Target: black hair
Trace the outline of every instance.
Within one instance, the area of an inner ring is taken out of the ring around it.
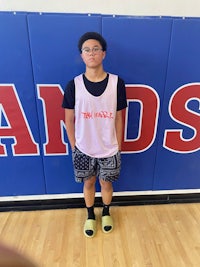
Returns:
[[[104,38],[99,33],[95,32],[87,32],[81,36],[78,43],[78,48],[81,54],[83,52],[81,51],[83,43],[89,39],[93,39],[99,41],[100,45],[101,44],[103,52],[104,50],[105,52],[107,48],[107,44]]]

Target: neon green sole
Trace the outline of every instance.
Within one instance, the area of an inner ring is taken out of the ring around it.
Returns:
[[[102,216],[102,230],[104,233],[108,233],[112,232],[114,227],[113,220],[111,216],[109,216],[105,215],[107,216]],[[111,229],[107,231],[105,229],[106,226],[111,227]]]
[[[91,219],[87,219],[85,222],[84,227],[84,235],[87,237],[91,238],[95,236],[96,232],[96,227],[97,229],[96,224],[96,220]],[[88,235],[86,231],[93,231],[93,234],[92,235]]]

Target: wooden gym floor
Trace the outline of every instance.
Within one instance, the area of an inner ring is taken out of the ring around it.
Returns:
[[[98,231],[96,236],[92,239],[86,238],[83,234],[83,226],[86,216],[86,212],[84,208],[76,209],[31,211],[9,212],[0,212],[0,241],[9,246],[16,249],[33,260],[40,267],[149,267],[199,267],[200,261],[200,204],[165,204],[161,205],[128,206],[111,207],[111,213],[114,219],[115,224],[115,228],[113,232],[109,234],[104,234],[101,230],[101,208],[95,208],[98,222]]]

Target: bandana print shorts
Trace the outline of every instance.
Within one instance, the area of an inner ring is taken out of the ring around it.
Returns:
[[[92,177],[93,176],[97,176],[105,181],[113,182],[117,180],[119,176],[121,167],[121,156],[120,152],[117,152],[114,156],[106,158],[94,158],[82,153],[76,146],[72,153],[72,159],[74,168],[75,180],[77,182],[82,182]]]

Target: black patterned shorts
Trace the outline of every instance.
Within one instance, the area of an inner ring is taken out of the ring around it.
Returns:
[[[76,146],[72,153],[72,158],[74,167],[75,181],[80,183],[92,177],[93,176],[97,176],[101,179],[105,181],[113,182],[117,180],[119,176],[121,167],[121,156],[120,152],[117,152],[114,156],[106,158],[94,158],[82,153]]]

